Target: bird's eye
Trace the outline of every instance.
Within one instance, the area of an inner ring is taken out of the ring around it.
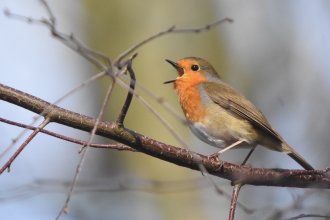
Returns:
[[[191,68],[191,70],[196,71],[200,70],[199,69],[198,65],[192,65]]]

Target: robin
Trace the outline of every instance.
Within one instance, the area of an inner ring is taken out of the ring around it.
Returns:
[[[210,156],[217,157],[222,153],[232,148],[246,148],[251,149],[250,155],[258,144],[271,150],[286,153],[304,168],[307,170],[313,170],[313,167],[291,147],[287,144],[284,140],[270,124],[260,111],[246,98],[240,93],[230,86],[223,82],[211,64],[201,58],[193,57],[188,57],[175,62],[166,59],[177,71],[179,76],[175,79],[166,82],[163,84],[174,83],[174,88],[179,98],[179,101],[191,131],[201,140],[206,143],[215,147],[223,149]]]

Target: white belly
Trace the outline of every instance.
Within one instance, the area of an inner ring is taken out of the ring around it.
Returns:
[[[239,137],[234,137],[237,135],[226,132],[222,132],[219,130],[213,131],[215,130],[211,129],[203,124],[198,122],[193,123],[188,121],[188,124],[191,130],[199,139],[208,144],[214,147],[221,148],[225,148],[238,141],[241,140]],[[236,147],[235,146],[236,149],[241,148],[251,148],[255,146],[254,142],[250,144],[245,140],[243,140],[244,142]]]

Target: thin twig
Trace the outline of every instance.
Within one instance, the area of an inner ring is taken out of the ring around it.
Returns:
[[[45,0],[40,0],[41,4],[42,3],[46,10],[49,16],[50,20],[53,26],[54,25],[55,27],[55,22],[56,20],[54,15],[48,4]]]
[[[130,48],[118,56],[114,62],[113,62],[116,67],[117,65],[119,69],[120,68],[126,64],[126,62],[121,63],[121,61],[124,57],[133,52],[140,47],[154,39],[166,34],[173,33],[191,33],[193,32],[198,33],[205,30],[208,30],[215,26],[227,21],[228,22],[233,22],[233,19],[229,18],[225,18],[214,22],[210,24],[195,28],[183,28],[177,29],[173,26],[156,34],[149,37],[135,45]]]
[[[130,75],[131,80],[130,81],[130,90],[129,90],[125,101],[120,112],[118,117],[116,121],[117,124],[122,125],[123,125],[125,117],[129,108],[131,101],[133,97],[133,95],[130,91],[132,90],[133,92],[135,88],[136,77],[135,79],[135,74],[132,68],[132,59],[134,59],[135,58],[137,54],[134,54],[127,66],[127,69]]]
[[[120,144],[106,144],[92,143],[91,142],[90,147],[97,148],[103,148],[121,150],[131,151],[134,152],[138,152],[137,150],[126,145]],[[39,132],[67,141],[74,143],[82,145],[86,145],[89,143],[88,142],[76,139],[69,137],[53,132],[43,129]],[[38,129],[36,128],[38,127],[31,126],[5,119],[0,117],[0,122],[2,122],[20,127],[25,128],[24,132],[25,131]]]
[[[236,207],[238,196],[240,190],[243,184],[239,182],[235,183],[232,195],[232,200],[231,200],[229,216],[229,220],[234,220],[234,218]]]
[[[86,144],[86,148],[81,157],[81,159],[77,167],[75,176],[70,189],[67,199],[63,207],[60,211],[56,219],[60,219],[59,218],[63,212],[67,213],[68,211],[68,206],[71,196],[73,192],[74,187],[78,179],[81,169],[82,166],[85,159],[90,145],[94,137],[99,123],[102,116],[104,112],[104,110],[107,104],[114,87],[115,81],[116,80],[113,80],[109,87],[108,91],[105,98],[101,109],[98,117],[92,131],[87,145]],[[79,150],[79,154],[81,152],[84,147],[84,146]]]
[[[107,66],[111,66],[112,65],[110,60],[108,56],[104,54],[94,50],[86,46],[85,44],[74,37],[72,33],[70,36],[70,39],[74,42],[75,42],[76,45],[82,45],[84,50],[90,54],[94,55],[98,57],[102,60],[104,60]]]
[[[5,171],[4,170],[8,169],[8,172],[10,172],[10,167],[12,163],[15,159],[21,152],[26,146],[39,132],[41,130],[51,121],[50,117],[46,117],[44,121],[38,126],[38,128],[33,131],[33,132],[24,142],[19,148],[13,155],[0,170],[0,174],[1,174]]]

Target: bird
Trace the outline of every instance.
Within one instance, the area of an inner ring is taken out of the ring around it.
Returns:
[[[194,57],[186,57],[176,62],[166,59],[178,72],[178,78],[164,82],[164,84],[173,83],[175,92],[177,93],[181,107],[191,131],[196,136],[202,141],[214,147],[223,149],[211,156],[218,158],[219,155],[232,148],[240,148],[251,149],[251,153],[259,145],[271,150],[285,153],[293,159],[306,170],[313,170],[313,168],[301,155],[285,142],[278,132],[273,128],[261,112],[244,96],[232,87],[221,80],[221,78],[211,64],[202,58]]]

